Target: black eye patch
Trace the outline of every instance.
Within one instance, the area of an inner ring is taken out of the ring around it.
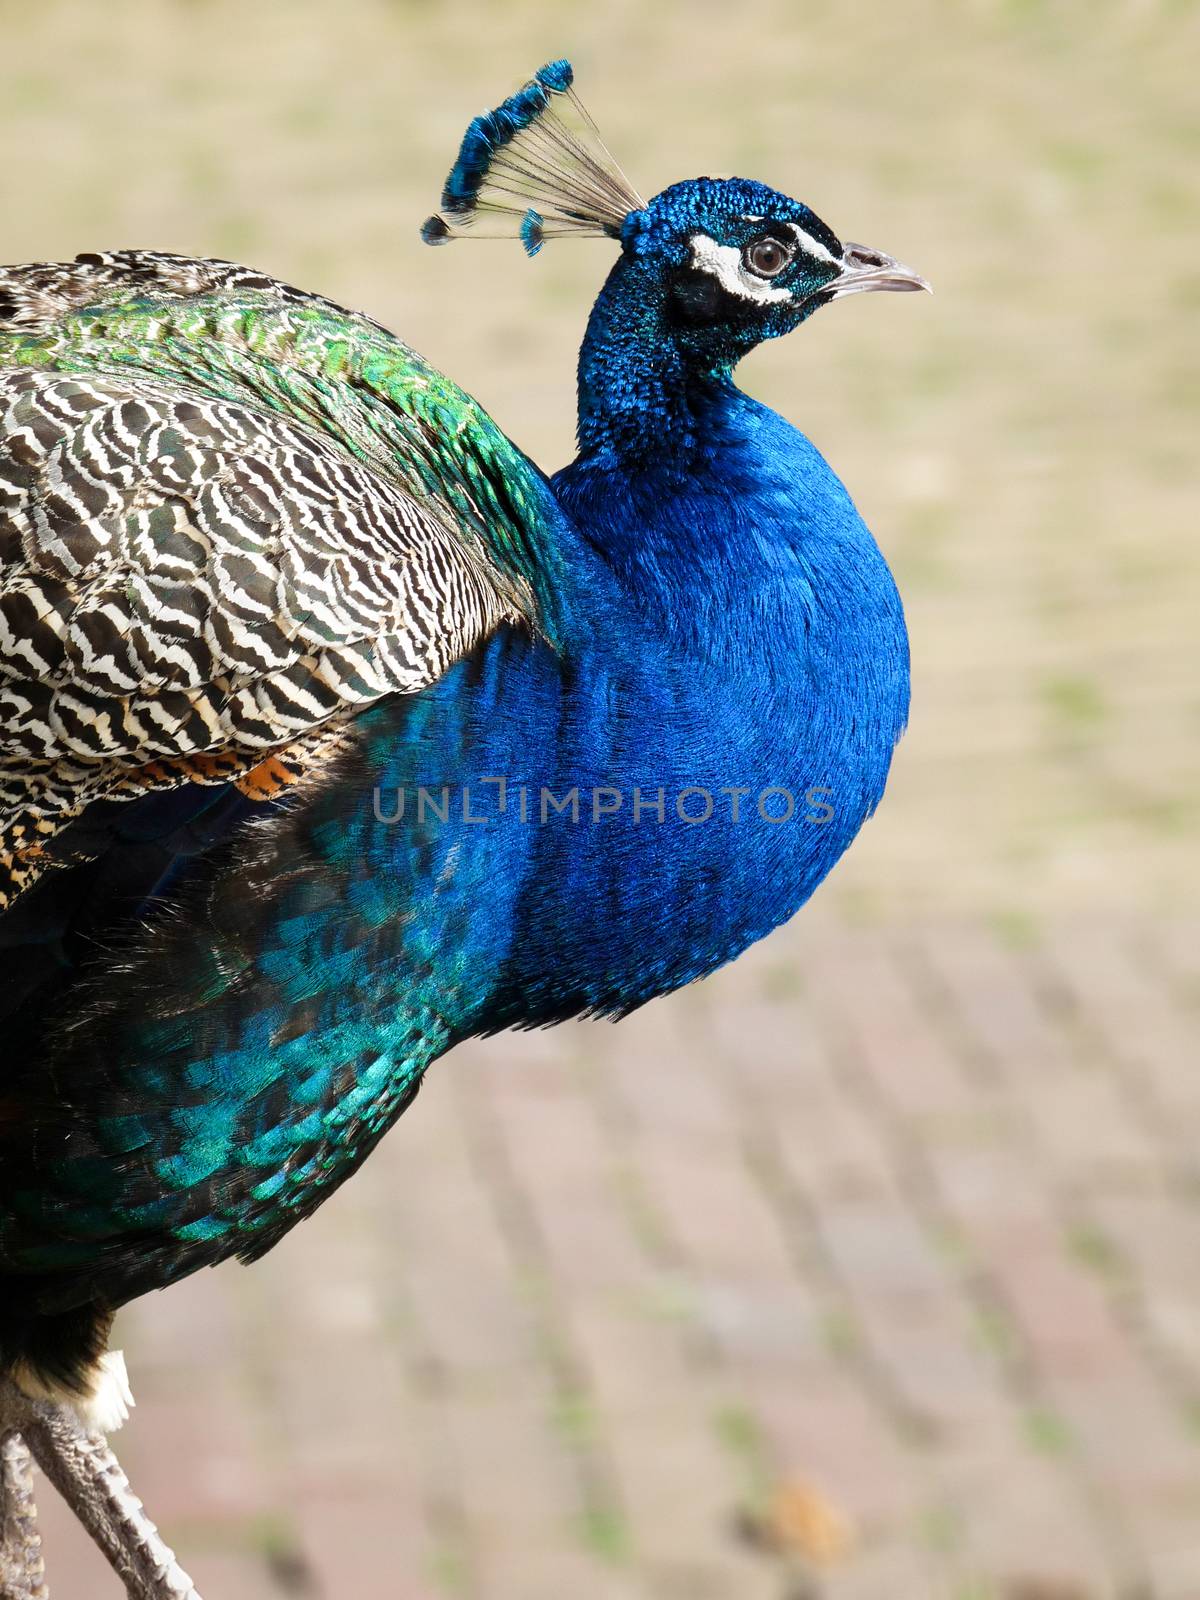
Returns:
[[[675,277],[672,286],[672,299],[681,319],[686,322],[711,322],[723,308],[723,302],[729,298],[717,280],[705,271],[686,270]]]

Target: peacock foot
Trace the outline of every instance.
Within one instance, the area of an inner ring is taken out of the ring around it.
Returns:
[[[44,1572],[33,1491],[32,1464],[27,1447],[19,1434],[12,1431],[5,1433],[3,1415],[0,1411],[0,1600],[47,1600]]]
[[[9,1380],[0,1378],[0,1465],[3,1471],[3,1520],[0,1524],[0,1600],[46,1600],[28,1469],[29,1454],[60,1493],[124,1583],[130,1600],[201,1600],[195,1588],[145,1512],[99,1427],[119,1427],[133,1401],[120,1352],[110,1352],[100,1361],[94,1388],[78,1405],[29,1394]]]

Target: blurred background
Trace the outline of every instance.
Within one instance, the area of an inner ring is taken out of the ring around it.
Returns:
[[[808,431],[844,478],[897,571],[913,633],[914,710],[883,810],[802,918],[727,971],[624,1024],[497,1040],[437,1067],[413,1112],[353,1184],[252,1273],[230,1266],[130,1309],[119,1324],[140,1405],[120,1444],[132,1477],[209,1600],[650,1600],[1197,1600],[1200,1590],[1200,545],[1196,535],[1200,406],[1200,8],[1190,0],[940,0],[729,4],[235,0],[0,0],[0,260],[38,260],[128,244],[233,257],[372,313],[447,370],[547,469],[572,455],[574,354],[611,247],[566,240],[528,263],[514,244],[459,244],[434,256],[417,241],[466,120],[555,55],[572,56],[582,96],[642,193],[705,171],[759,177],[806,201],[837,230],[908,260],[936,284],[934,300],[855,299],[749,360],[740,381]],[[45,1490],[42,1499],[56,1596],[108,1600],[117,1588]]]

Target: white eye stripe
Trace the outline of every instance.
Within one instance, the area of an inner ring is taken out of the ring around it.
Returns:
[[[728,292],[742,299],[762,304],[790,300],[790,292],[748,271],[743,265],[741,251],[733,246],[720,245],[708,235],[696,234],[691,237],[692,265],[716,278]]]
[[[799,247],[816,260],[840,266],[841,262],[831,251],[803,229],[799,224],[794,221],[787,223],[796,236]]]

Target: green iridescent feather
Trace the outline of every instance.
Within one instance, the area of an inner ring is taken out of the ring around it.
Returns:
[[[441,507],[449,524],[509,581],[512,601],[553,639],[556,631],[559,555],[554,535],[562,520],[543,475],[469,395],[403,343],[363,317],[318,303],[281,303],[273,293],[223,289],[186,300],[135,299],[79,308],[45,333],[0,332],[0,369],[48,369],[64,373],[147,378],[212,398],[252,403],[301,422],[336,440],[341,449],[391,478],[422,504]]]

